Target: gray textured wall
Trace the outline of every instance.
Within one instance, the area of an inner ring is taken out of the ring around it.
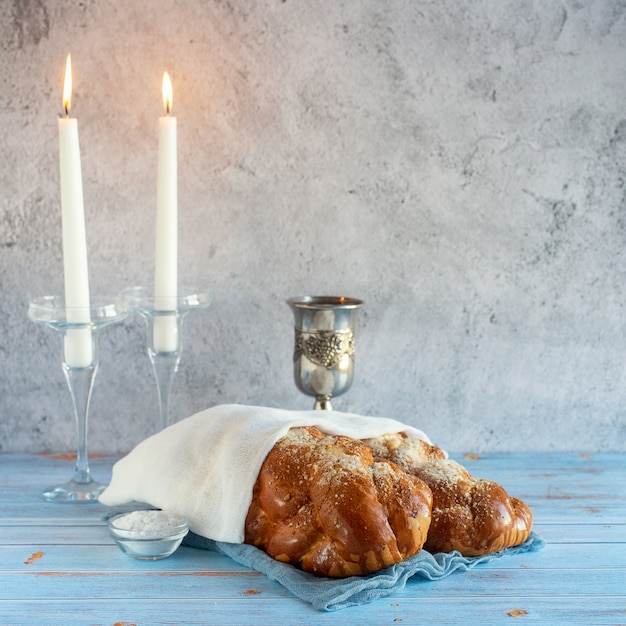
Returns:
[[[215,299],[210,309],[187,319],[183,360],[174,388],[173,410],[180,418],[216,403],[237,402],[309,409],[312,401],[295,390],[291,375],[292,316],[284,300],[291,295],[331,293],[360,297],[366,301],[358,330],[356,380],[350,393],[334,402],[337,409],[390,416],[421,426],[436,441],[450,450],[626,450],[625,290],[626,272],[626,3],[621,0],[470,0],[238,0],[104,1],[86,0],[2,0],[0,12],[0,451],[67,450],[76,445],[68,396],[60,367],[60,337],[26,319],[29,298],[63,291],[57,129],[65,54],[72,52],[75,86],[72,110],[79,120],[92,294],[105,294],[152,281],[158,115],[162,114],[160,87],[163,70],[171,74],[179,129],[180,281],[209,287]],[[93,451],[125,451],[156,428],[156,394],[141,320],[130,320],[101,334],[101,364],[91,405],[90,442]]]

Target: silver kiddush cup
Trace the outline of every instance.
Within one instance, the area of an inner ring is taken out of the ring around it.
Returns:
[[[332,410],[330,399],[347,392],[353,382],[355,341],[354,336],[355,317],[363,302],[358,299],[339,296],[302,296],[288,299],[287,302],[291,308],[295,318],[294,376],[297,388],[304,394],[315,397],[314,410]]]

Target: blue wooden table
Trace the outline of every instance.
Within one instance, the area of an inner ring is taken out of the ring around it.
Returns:
[[[542,551],[504,558],[435,582],[410,581],[405,589],[372,603],[335,612],[318,612],[260,573],[246,569],[222,555],[182,546],[170,559],[154,562],[137,562],[123,555],[111,540],[102,519],[108,510],[100,505],[63,505],[44,502],[39,495],[43,488],[70,477],[73,462],[51,455],[0,454],[0,624],[266,624],[408,624],[626,624],[626,454],[557,453],[553,454],[520,454],[452,455],[476,475],[500,481],[509,492],[525,500],[535,512],[535,529],[548,543]],[[114,458],[102,457],[91,460],[95,479],[108,480]]]

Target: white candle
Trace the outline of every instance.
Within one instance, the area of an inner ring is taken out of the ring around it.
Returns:
[[[166,115],[159,118],[158,144],[158,165],[155,264],[154,281],[155,310],[157,314],[154,319],[153,336],[154,349],[158,352],[172,352],[178,349],[177,321],[175,315],[158,315],[158,312],[176,311],[177,305],[177,131],[176,118],[170,115],[173,97],[172,87],[169,75],[165,71],[162,86],[163,99]]]
[[[69,117],[72,89],[71,58],[67,55],[63,100],[65,117],[58,120],[62,217],[62,229],[65,299],[68,323],[90,323],[90,304],[82,180],[77,119]],[[81,329],[69,328],[66,333],[64,343],[64,356],[67,366],[79,368],[91,365],[93,359],[91,330],[87,328]]]

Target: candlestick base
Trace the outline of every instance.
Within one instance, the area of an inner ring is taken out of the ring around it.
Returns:
[[[99,331],[106,326],[122,321],[129,313],[125,300],[109,298],[92,298],[90,307],[66,307],[63,298],[55,296],[47,296],[30,301],[28,315],[31,320],[38,324],[47,326],[62,334],[65,343],[62,363],[62,367],[68,386],[73,406],[77,432],[77,452],[74,474],[68,482],[45,490],[42,495],[46,500],[62,503],[94,502],[106,486],[94,480],[91,476],[88,457],[87,441],[89,405],[94,382],[98,367],[97,336]],[[78,350],[68,349],[67,338],[83,343],[91,343]],[[88,322],[75,322],[76,319],[88,319]],[[67,362],[69,356],[77,361]]]
[[[42,493],[42,497],[48,501],[62,503],[85,503],[97,501],[101,493],[103,492],[107,485],[91,479],[87,483],[82,483],[73,479],[63,484],[55,487],[49,488]]]
[[[121,295],[126,301],[131,311],[139,314],[144,318],[147,328],[147,350],[156,380],[159,411],[159,420],[160,428],[165,428],[176,421],[170,413],[170,400],[173,383],[182,355],[182,328],[184,318],[191,312],[208,308],[210,304],[210,294],[207,290],[186,289],[176,298],[176,309],[164,311],[158,308],[154,297],[148,294],[147,290],[142,287],[134,287],[124,290]]]

